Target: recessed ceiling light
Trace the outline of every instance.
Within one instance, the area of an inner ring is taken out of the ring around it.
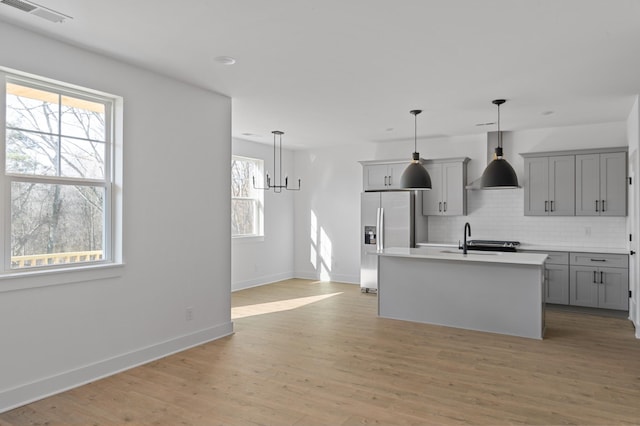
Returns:
[[[554,114],[554,111],[550,110],[546,111],[545,111],[540,114],[546,116]]]
[[[394,128],[390,127],[391,128],[386,128],[385,132],[386,130],[386,132],[390,132],[394,131]]]
[[[250,133],[242,133],[243,136],[255,136],[254,134]]]
[[[497,123],[493,122],[488,122],[484,123],[478,123],[474,125],[476,126],[487,126],[494,125]]]
[[[213,59],[220,64],[227,65],[232,65],[236,63],[236,59],[232,57],[228,56],[219,56]]]

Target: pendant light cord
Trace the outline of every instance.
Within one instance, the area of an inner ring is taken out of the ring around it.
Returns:
[[[502,147],[502,135],[500,129],[500,104],[497,105],[498,109],[498,117],[497,121],[498,129],[498,145],[501,149]]]
[[[276,134],[275,132],[271,132],[273,133],[273,158],[274,176],[274,183],[275,181],[275,175],[277,171],[276,164]]]
[[[417,114],[414,114],[414,152],[417,152]]]
[[[279,181],[279,185],[283,186],[282,185],[282,146],[281,148],[282,142],[282,136],[280,133],[279,138]]]

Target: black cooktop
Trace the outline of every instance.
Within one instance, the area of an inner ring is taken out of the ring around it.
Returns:
[[[516,241],[498,240],[467,240],[467,250],[491,251],[516,252],[520,242]]]

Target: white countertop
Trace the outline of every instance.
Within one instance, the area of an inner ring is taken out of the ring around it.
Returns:
[[[551,251],[570,252],[593,253],[620,254],[629,254],[629,249],[625,248],[599,247],[595,247],[572,245],[557,245],[535,244],[531,244],[521,243],[517,250],[528,251]],[[448,248],[452,247],[456,249],[458,248],[458,243],[442,242],[417,243],[416,245],[420,248]]]
[[[527,244],[521,244],[518,248],[518,250],[533,251],[554,251],[569,252],[592,253],[621,254],[629,254],[629,249],[625,248],[599,247],[580,246],[572,245],[549,245]]]
[[[374,254],[381,256],[416,258],[469,262],[497,263],[510,264],[535,265],[543,265],[547,257],[545,254],[534,253],[510,252],[470,251],[465,255],[456,247],[443,246],[437,247],[433,246],[429,247],[407,248],[388,248]]]

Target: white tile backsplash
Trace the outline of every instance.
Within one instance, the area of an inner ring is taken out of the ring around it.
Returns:
[[[576,216],[566,217],[524,216],[524,200],[523,189],[510,189],[506,190],[467,190],[467,216],[446,217],[442,216],[430,216],[428,222],[429,242],[457,242],[463,238],[463,229],[465,222],[469,222],[472,229],[472,239],[485,239],[516,240],[527,244],[585,246],[593,247],[624,248],[627,243],[626,217],[588,217]]]

